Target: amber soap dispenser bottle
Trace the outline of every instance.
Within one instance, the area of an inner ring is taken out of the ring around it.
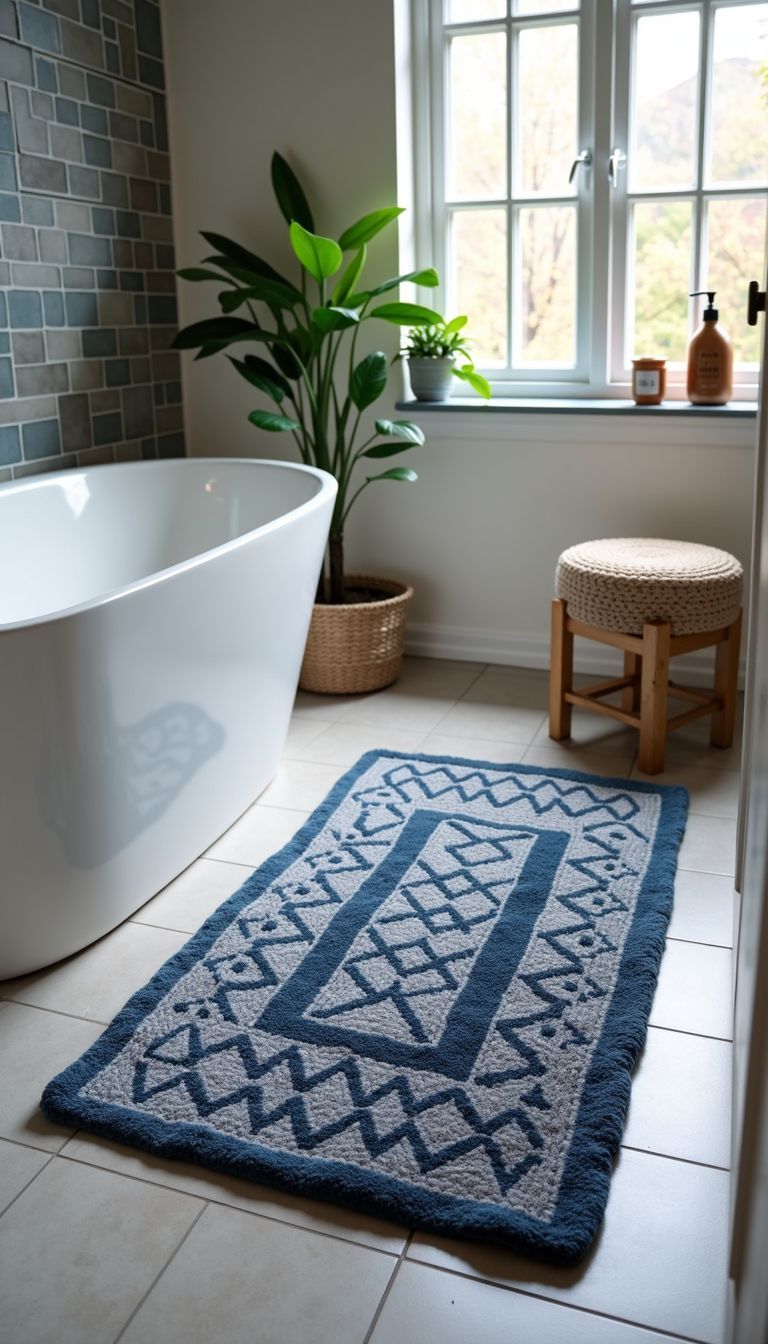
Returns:
[[[715,291],[697,291],[689,297],[707,296],[708,303],[704,310],[702,323],[690,340],[688,347],[687,374],[687,394],[690,402],[695,405],[724,405],[731,399],[733,387],[733,351],[731,341],[725,332],[718,324],[718,310],[714,307]]]

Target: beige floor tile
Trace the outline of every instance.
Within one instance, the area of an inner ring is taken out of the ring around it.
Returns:
[[[527,749],[524,759],[525,764],[538,765],[544,768],[554,767],[619,778],[628,777],[634,757],[634,745],[627,741],[623,750],[610,752],[589,750],[571,742],[556,743],[550,740],[549,747],[533,745]]]
[[[484,663],[434,659],[410,656],[404,658],[397,681],[389,689],[397,693],[418,694],[449,699],[458,699],[475,683],[485,667]]]
[[[313,740],[323,732],[331,721],[325,721],[319,718],[304,717],[294,714],[290,723],[283,755],[285,759],[302,759],[302,752]]]
[[[340,717],[340,722],[365,724],[379,728],[389,728],[423,734],[430,732],[443,720],[452,707],[453,701],[423,694],[414,694],[386,689],[374,695],[362,697],[344,709]]]
[[[655,784],[676,785],[686,788],[689,793],[689,812],[714,817],[735,819],[738,809],[740,777],[737,771],[694,766],[670,768],[654,776],[644,775],[636,765],[632,773],[634,778],[646,780]]]
[[[732,876],[735,872],[736,844],[736,820],[717,817],[689,814],[678,860],[679,868]]]
[[[391,1256],[210,1204],[127,1330],[123,1344],[206,1344],[217,1339],[233,1344],[335,1344],[360,1344],[395,1266]]]
[[[731,951],[727,949],[688,942],[667,940],[649,1021],[654,1026],[729,1040],[732,1034],[731,975]]]
[[[637,750],[637,731],[622,727],[616,722],[593,713],[574,709],[572,717],[572,729],[571,736],[567,741],[573,746],[589,752],[602,754],[606,753],[621,757],[634,756]],[[535,748],[544,747],[551,749],[554,744],[549,735],[548,716],[542,723],[532,744]]]
[[[0,1140],[0,1216],[8,1206],[37,1175],[50,1159],[47,1154],[39,1150]],[[3,1283],[4,1271],[0,1270],[0,1299],[10,1286]],[[2,1328],[2,1308],[0,1308],[0,1328]]]
[[[83,951],[47,969],[5,983],[3,991],[6,997],[23,1003],[105,1023],[109,1022],[133,993],[143,985],[187,940],[188,934],[127,922]]]
[[[577,1311],[555,1302],[447,1273],[427,1265],[405,1262],[399,1269],[369,1344],[410,1344],[437,1341],[441,1344],[581,1344],[663,1344],[666,1338],[654,1332],[582,1311]]]
[[[75,1128],[52,1124],[39,1111],[39,1100],[46,1083],[82,1054],[100,1034],[101,1028],[95,1024],[11,1002],[6,1004],[0,1015],[0,1076],[3,1081],[0,1091],[0,1135],[48,1152],[58,1151]]]
[[[479,1278],[527,1289],[533,1293],[655,1329],[679,1334],[711,1344],[722,1344],[725,1311],[729,1178],[726,1172],[623,1149],[614,1174],[603,1228],[594,1249],[581,1265],[567,1270],[530,1261],[500,1249],[417,1235],[409,1247],[408,1257]]]
[[[549,683],[548,673],[535,669],[524,669],[509,667],[490,666],[479,676],[463,694],[462,699],[473,702],[510,706],[540,708],[545,711],[548,707]]]
[[[336,721],[347,706],[359,698],[355,696],[343,696],[321,695],[298,690],[294,704],[294,716],[303,719],[310,718],[327,723]]]
[[[364,752],[378,749],[400,751],[407,753],[419,750],[424,737],[423,733],[382,726],[376,726],[342,720],[324,728],[321,734],[300,752],[301,760],[322,762],[335,765],[352,766]]]
[[[61,1156],[71,1160],[88,1163],[232,1207],[360,1244],[395,1255],[401,1252],[408,1230],[390,1222],[322,1201],[299,1197],[252,1181],[231,1177],[196,1164],[162,1158],[79,1131],[65,1146]]]
[[[622,1143],[627,1146],[689,1161],[728,1168],[730,1164],[731,1116],[730,1112],[732,1048],[729,1042],[650,1027],[644,1051],[634,1076],[629,1113]]]
[[[301,827],[309,814],[309,809],[281,808],[277,806],[263,806],[261,802],[252,806],[206,853],[205,858],[224,860],[234,864],[247,865],[251,870],[285,845]]]
[[[0,1244],[6,1280],[3,1313],[5,1338],[15,1344],[110,1344],[192,1225],[203,1205],[191,1197],[54,1158],[0,1220]]]
[[[531,744],[544,720],[543,712],[537,708],[484,704],[462,700],[451,709],[440,724],[440,731],[455,736],[484,738]]]
[[[196,932],[207,918],[250,876],[254,865],[225,862],[207,858],[198,860],[131,917],[132,922],[191,933]]]
[[[733,940],[734,896],[733,878],[728,876],[678,869],[675,881],[673,910],[668,932],[670,938],[730,947]]]
[[[277,776],[261,796],[257,806],[310,812],[322,801],[344,772],[344,767],[311,762],[284,761],[279,768]]]
[[[454,736],[439,730],[423,738],[419,751],[429,755],[455,757],[501,764],[520,764],[527,749],[526,744],[488,738]]]

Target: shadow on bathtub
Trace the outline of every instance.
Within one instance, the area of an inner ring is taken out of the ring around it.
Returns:
[[[102,864],[124,849],[139,833],[156,822],[205,763],[222,749],[226,736],[224,729],[195,704],[177,701],[152,712],[137,723],[123,728],[116,725],[108,711],[88,743],[78,744],[72,755],[73,768],[66,779],[58,777],[47,760],[40,771],[37,789],[42,819],[58,833],[66,857],[75,868],[90,869]]]

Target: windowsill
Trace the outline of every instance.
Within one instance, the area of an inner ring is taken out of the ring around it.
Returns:
[[[733,402],[725,406],[695,406],[683,401],[667,401],[659,406],[637,406],[633,401],[615,399],[521,398],[493,397],[489,403],[476,398],[453,397],[440,403],[415,400],[399,400],[396,404],[398,410],[420,413],[460,411],[503,413],[526,413],[612,415],[638,417],[651,417],[666,416],[699,418],[754,419],[757,412],[757,403],[748,401]]]

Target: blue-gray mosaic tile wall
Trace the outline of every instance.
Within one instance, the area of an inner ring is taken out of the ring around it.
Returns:
[[[151,0],[0,0],[0,481],[58,468],[131,459],[180,456],[184,453],[179,356],[169,348],[177,319],[168,150],[159,5]]]

